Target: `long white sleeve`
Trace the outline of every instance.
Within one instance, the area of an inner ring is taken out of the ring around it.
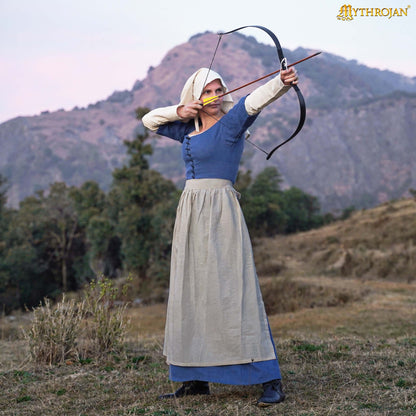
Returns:
[[[286,93],[292,86],[285,86],[278,75],[274,78],[258,88],[248,95],[245,101],[245,107],[248,114],[251,115],[257,114],[260,111],[265,107]]]
[[[175,121],[182,120],[182,118],[178,116],[177,111],[178,105],[174,105],[172,106],[157,108],[151,111],[144,116],[143,115],[142,121],[143,125],[152,131],[156,131],[159,126]]]

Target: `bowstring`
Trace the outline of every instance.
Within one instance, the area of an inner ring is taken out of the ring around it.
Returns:
[[[209,66],[208,69],[204,82],[202,86],[202,90],[199,95],[199,97],[201,96],[203,92],[210,72],[212,68],[213,63],[218,49],[222,39],[223,34],[218,34],[218,41],[213,55]]]
[[[264,154],[268,155],[269,153],[265,150],[250,140],[249,141],[248,136],[245,140],[253,146],[264,153]]]
[[[204,82],[202,86],[202,91],[201,91],[199,96],[201,96],[203,92],[210,72],[220,44],[222,39],[222,36],[226,33],[218,33],[218,39],[216,47],[209,66],[208,69]],[[248,137],[244,139],[253,146],[267,155],[269,154],[268,152],[248,139]],[[202,108],[199,110],[203,112],[207,115],[213,118],[216,122],[220,122],[221,124],[221,120],[216,118],[207,112]]]
[[[244,139],[254,147],[261,151],[267,155],[269,154],[268,152],[250,140],[249,141],[248,137]],[[212,118],[217,122],[222,123],[221,119],[219,119],[205,111],[202,107],[199,111],[203,112],[207,115]]]

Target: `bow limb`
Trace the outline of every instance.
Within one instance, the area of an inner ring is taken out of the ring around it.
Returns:
[[[276,150],[291,140],[299,133],[303,126],[306,118],[306,106],[304,98],[298,86],[293,84],[292,87],[295,91],[297,95],[299,104],[300,114],[298,125],[293,134],[289,138],[285,140],[270,151],[267,155],[266,159],[268,160]],[[232,33],[247,28],[256,28],[261,30],[267,33],[271,38],[275,44],[276,50],[280,64],[281,69],[283,70],[287,69],[287,61],[284,56],[282,48],[279,41],[274,33],[269,29],[262,26],[254,25],[250,25],[237,28],[227,32],[217,34],[221,37],[224,35]]]

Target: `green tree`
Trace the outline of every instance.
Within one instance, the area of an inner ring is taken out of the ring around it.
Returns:
[[[286,217],[285,233],[292,233],[300,231],[305,231],[316,227],[323,224],[323,217],[319,214],[320,208],[319,202],[317,198],[304,192],[300,188],[292,187],[289,189],[284,191],[282,196],[283,198],[283,204]]]
[[[319,214],[320,208],[318,199],[310,195],[295,187],[282,191],[281,188],[282,179],[280,174],[275,167],[267,167],[252,180],[250,171],[243,173],[239,173],[236,184],[237,189],[242,191],[242,207],[250,234],[255,237],[270,236],[280,234],[293,233],[299,231],[304,231],[322,225],[331,221],[330,216],[322,216]]]
[[[275,167],[268,167],[264,169],[246,189],[242,198],[242,207],[248,227],[252,236],[256,237],[265,236],[271,236],[283,232],[286,221],[286,216],[283,208],[282,193],[280,189],[280,185],[282,181],[280,173]]]
[[[37,192],[35,196],[28,197],[21,202],[19,210],[11,217],[8,229],[4,236],[5,249],[3,253],[3,277],[8,293],[14,292],[20,306],[35,306],[45,295],[54,298],[62,291],[78,289],[82,283],[76,276],[75,264],[85,254],[85,238],[79,225],[73,201],[69,196],[70,189],[64,183],[56,183],[51,186],[47,196],[42,192]]]
[[[239,171],[237,177],[234,187],[240,192],[244,194],[249,188],[253,182],[251,169],[245,172]]]
[[[55,293],[59,286],[53,277],[52,280],[49,271],[52,256],[46,241],[46,234],[45,217],[42,205],[43,194],[38,192],[37,196],[28,197],[21,202],[19,210],[11,217],[8,229],[4,235],[5,250],[3,252],[3,272],[2,276],[4,293],[3,304],[6,310],[26,306],[31,307],[38,303],[43,296]]]
[[[4,237],[5,232],[7,228],[8,218],[9,214],[8,210],[6,206],[7,200],[7,179],[0,174],[0,274],[1,272],[1,263],[2,253],[5,248]]]
[[[79,226],[85,228],[87,227],[92,217],[101,215],[106,207],[106,195],[99,187],[98,183],[94,181],[86,181],[80,188],[72,187],[69,191],[69,195],[74,203],[74,207],[77,213],[78,217]]]
[[[106,195],[95,181],[87,181],[79,188],[73,187],[70,192],[70,196],[74,201],[76,210],[79,220],[79,225],[86,236],[86,247],[85,254],[82,259],[78,264],[77,270],[77,274],[82,275],[88,275],[92,269],[95,275],[104,275],[108,277],[113,278],[117,276],[122,267],[120,255],[120,244],[119,239],[116,235],[115,226],[111,221],[108,215],[107,208],[108,204]]]
[[[130,157],[128,165],[113,171],[113,184],[108,197],[109,205],[108,209],[110,219],[116,226],[116,230],[121,242],[121,253],[125,270],[137,274],[142,281],[152,276],[157,281],[163,281],[166,286],[170,258],[171,238],[176,207],[178,191],[172,182],[164,178],[156,171],[149,169],[148,156],[152,154],[152,147],[144,142],[148,137],[147,131],[142,130],[133,141],[125,141],[127,152]],[[140,108],[137,112],[139,118],[147,111]]]
[[[7,208],[7,180],[4,176],[0,175],[0,309],[8,311],[19,306],[17,288],[13,286],[11,281],[12,271],[7,261],[8,251],[7,236],[10,224],[12,223],[15,211]]]
[[[2,214],[6,211],[7,195],[7,180],[4,176],[0,174],[0,218],[3,218]]]
[[[123,267],[121,255],[121,241],[117,233],[117,225],[113,224],[105,211],[101,215],[92,217],[89,222],[87,229],[87,238],[89,245],[89,261],[90,266],[97,275],[103,275],[110,278],[114,278],[119,275]]]
[[[42,201],[47,223],[46,234],[46,238],[55,261],[57,265],[59,265],[63,291],[65,292],[69,289],[68,274],[68,269],[75,260],[77,256],[82,255],[83,247],[77,247],[77,243],[82,246],[84,237],[81,230],[78,217],[73,199],[70,196],[70,189],[63,183],[54,183],[50,188],[48,196]]]

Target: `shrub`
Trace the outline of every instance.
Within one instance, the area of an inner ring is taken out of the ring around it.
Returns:
[[[64,295],[61,301],[53,308],[49,299],[45,299],[43,306],[41,305],[33,310],[33,320],[32,325],[28,331],[24,333],[25,337],[29,344],[30,355],[33,360],[39,363],[55,364],[65,362],[65,360],[73,358],[77,356],[76,341],[80,333],[80,324],[83,318],[84,302],[67,301]]]
[[[110,353],[116,353],[122,350],[126,333],[127,322],[124,317],[127,304],[123,303],[118,304],[116,301],[120,292],[119,288],[114,285],[114,282],[107,278],[90,282],[85,292],[85,309],[88,315],[88,318],[85,323],[85,334],[82,355],[87,356],[95,356]],[[121,293],[123,296],[127,290],[127,285],[123,285]]]
[[[110,353],[121,352],[123,348],[127,324],[124,316],[126,307],[126,303],[116,304],[116,299],[119,294],[119,290],[110,279],[105,278],[90,283],[85,292],[85,299],[78,301],[73,300],[67,301],[65,296],[53,307],[49,299],[45,299],[44,304],[33,310],[33,321],[29,330],[23,333],[28,343],[31,357],[36,363],[53,364],[59,364],[71,359],[83,359],[95,357]],[[123,294],[127,289],[127,285],[124,285],[122,290]]]

